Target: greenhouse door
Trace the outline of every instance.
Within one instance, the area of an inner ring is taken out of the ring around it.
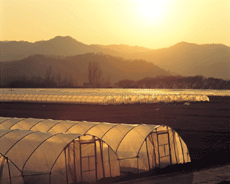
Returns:
[[[97,174],[96,157],[96,144],[94,139],[94,142],[86,143],[80,143],[80,153],[81,171],[81,175],[82,181],[87,181],[85,182],[93,183],[97,181]]]
[[[159,154],[159,167],[162,168],[166,167],[167,165],[171,165],[171,155],[169,139],[169,133],[167,132],[163,132],[165,133],[158,133],[157,136],[158,144],[159,150],[158,148]]]
[[[97,177],[96,156],[96,151],[95,153],[96,144],[95,139],[93,139],[89,141],[79,140],[72,141],[65,150],[67,179],[67,183],[74,183],[85,182],[94,183],[97,181]]]

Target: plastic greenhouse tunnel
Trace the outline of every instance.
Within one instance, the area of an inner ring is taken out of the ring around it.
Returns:
[[[136,90],[132,89],[132,91],[119,89],[109,90],[110,92],[106,89],[106,91],[100,88],[100,92],[92,89],[88,90],[76,89],[74,91],[56,90],[44,90],[46,89],[38,90],[25,89],[27,90],[20,89],[16,89],[12,90],[5,88],[7,89],[0,89],[0,102],[19,102],[34,103],[38,103],[75,104],[84,104],[107,105],[132,104],[140,103],[141,104],[145,103],[149,104],[163,102],[163,103],[176,102],[187,102],[206,101],[210,101],[207,95],[200,92],[196,94],[191,93],[184,91],[183,93],[176,91],[177,92],[168,91],[164,91],[164,92],[156,90],[149,93],[150,91],[141,90],[141,91]]]
[[[8,158],[4,155],[0,153],[0,183],[3,184],[8,183],[16,183],[20,184],[23,183],[23,178],[21,174],[21,172],[13,162]]]
[[[0,164],[0,178],[1,184],[42,184],[66,184],[84,182],[95,183],[102,178],[120,176],[120,171],[119,161],[115,152],[103,141],[99,138],[89,135],[54,133],[14,129],[0,129]]]
[[[145,172],[155,168],[162,168],[170,165],[191,162],[189,152],[187,146],[183,140],[174,129],[164,125],[136,124],[127,124],[105,123],[95,122],[58,120],[26,118],[6,118],[2,117],[0,120],[0,128],[9,129],[19,129],[56,133],[62,132],[68,134],[89,134],[98,137],[110,146],[113,151],[117,154],[119,161],[121,173],[130,172],[136,173]]]

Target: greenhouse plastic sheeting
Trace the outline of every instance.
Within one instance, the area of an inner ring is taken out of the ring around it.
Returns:
[[[123,89],[93,89],[89,90],[83,89],[70,89],[66,90],[54,89],[45,89],[41,90],[37,89],[31,90],[33,89],[16,89],[12,90],[6,89],[0,89],[0,102],[15,102],[50,103],[54,103],[77,104],[89,104],[108,105],[112,104],[115,105],[124,104],[147,103],[157,103],[162,102],[166,103],[171,102],[181,102],[188,101],[192,102],[199,101],[209,101],[208,95],[202,94],[192,92],[184,91],[184,93],[180,91],[169,92],[167,93],[163,91],[153,90],[137,90],[132,89],[128,90]]]
[[[23,178],[21,174],[21,172],[15,165],[11,160],[4,155],[0,153],[0,183],[3,184],[22,184],[24,183]]]
[[[148,170],[156,168],[162,168],[168,165],[184,163],[191,161],[189,153],[186,145],[182,139],[177,133],[176,131],[167,126],[160,125],[132,124],[125,124],[103,123],[96,122],[59,120],[24,118],[6,118],[2,117],[0,120],[0,128],[23,129],[37,131],[44,131],[54,133],[64,132],[65,133],[90,134],[98,137],[104,141],[115,151],[118,156],[120,161],[121,171],[136,172],[148,171]]]
[[[118,157],[112,149],[103,141],[95,136],[75,134],[67,134],[59,133],[55,134],[46,132],[33,131],[14,129],[0,129],[0,149],[1,173],[0,177],[1,183],[19,184],[20,183],[34,184],[38,183],[49,184],[64,184],[82,182],[94,183],[102,178],[120,176],[120,169]]]

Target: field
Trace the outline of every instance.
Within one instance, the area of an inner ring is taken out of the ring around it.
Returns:
[[[173,128],[181,135],[188,147],[192,161],[192,169],[208,168],[213,166],[222,165],[230,163],[230,112],[230,97],[224,96],[209,96],[210,102],[170,103],[142,104],[106,105],[77,105],[30,103],[0,103],[0,116],[8,117],[37,118],[64,120],[92,121],[116,123],[151,124],[164,124]]]

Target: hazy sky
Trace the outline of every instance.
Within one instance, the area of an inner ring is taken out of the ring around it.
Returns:
[[[170,46],[182,41],[201,44],[208,43],[221,43],[230,46],[230,0],[0,0],[0,41],[8,40],[25,41],[33,42],[41,40],[48,40],[56,36],[70,36],[81,42],[88,44],[116,44],[137,45],[155,49]]]

